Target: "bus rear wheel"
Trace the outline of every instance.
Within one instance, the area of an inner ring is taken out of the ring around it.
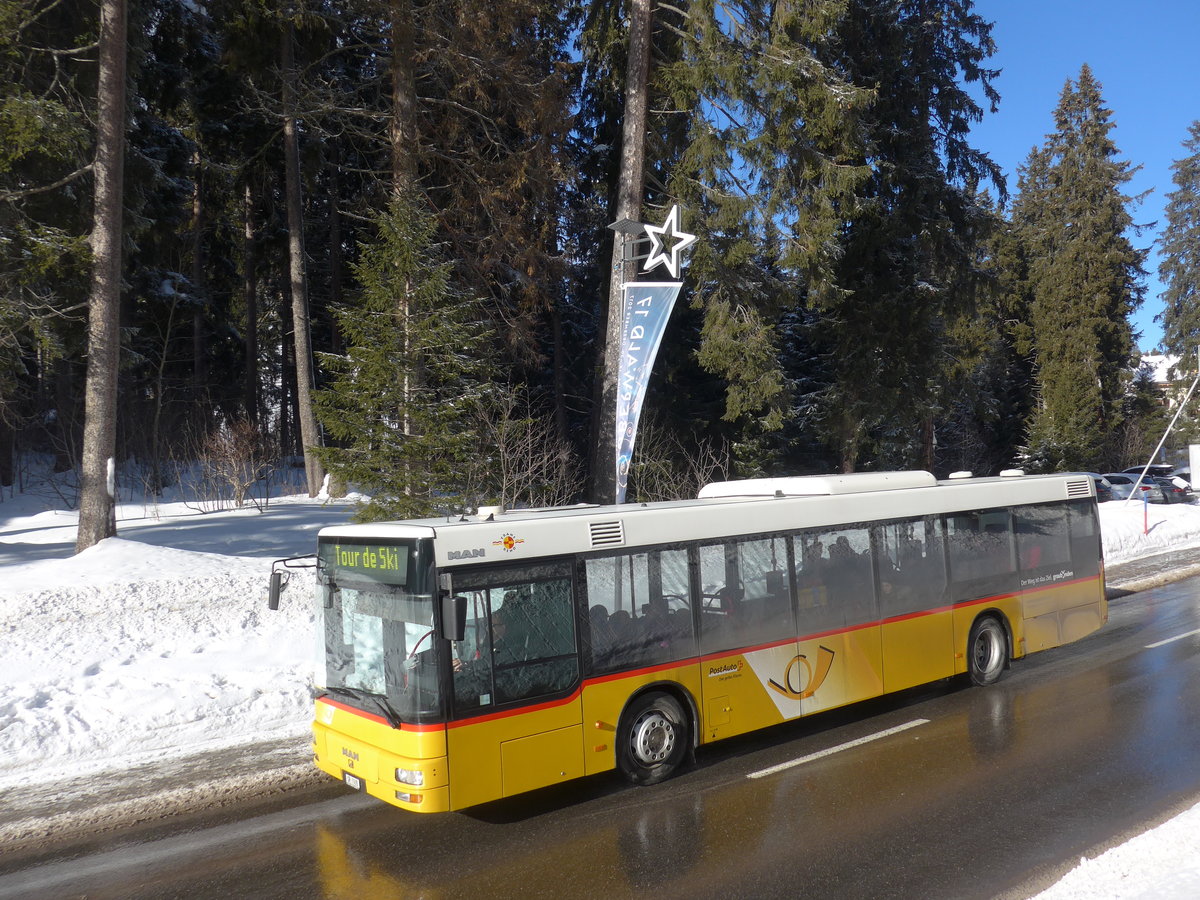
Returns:
[[[617,766],[630,782],[640,785],[651,785],[665,780],[680,766],[687,754],[690,737],[690,731],[688,719],[679,701],[668,694],[655,692],[642,695],[635,699],[622,717],[618,735]]]
[[[974,624],[969,635],[967,652],[969,677],[973,684],[982,686],[992,684],[998,681],[1008,663],[1008,643],[1005,629],[996,618],[988,616],[979,619]]]

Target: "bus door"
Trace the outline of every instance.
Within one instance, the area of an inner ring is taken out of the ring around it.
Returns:
[[[451,803],[456,809],[583,776],[583,734],[578,686],[580,678],[574,610],[572,567],[568,561],[542,561],[519,566],[463,569],[454,573],[454,592],[468,599],[466,639],[453,647],[454,716],[447,727]]]
[[[876,549],[876,576],[878,585],[885,692],[891,692],[949,677],[954,674],[954,618],[947,589],[943,534],[940,520],[936,516],[891,523],[875,527]]]
[[[724,738],[800,716],[799,692],[787,679],[796,667],[797,648],[793,609],[790,599],[789,557],[787,539],[751,537],[698,546],[698,620],[701,656],[702,740]]]
[[[787,675],[786,691],[798,694],[804,715],[879,695],[883,689],[880,637],[873,572],[870,531],[865,525],[804,531],[793,537],[792,544],[796,583],[795,598],[798,633],[797,661]]]

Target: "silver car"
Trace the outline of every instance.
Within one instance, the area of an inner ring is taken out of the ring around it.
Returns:
[[[1112,491],[1113,500],[1123,500],[1129,498],[1133,492],[1138,476],[1122,473],[1107,473],[1104,477],[1109,481]],[[1159,487],[1151,478],[1147,477],[1139,487],[1139,499],[1145,499],[1150,502],[1163,503],[1165,499]]]

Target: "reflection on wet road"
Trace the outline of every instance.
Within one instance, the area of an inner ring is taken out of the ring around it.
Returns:
[[[100,853],[0,875],[0,897],[191,898],[266,897],[365,898],[620,897],[651,894],[661,898],[811,896],[952,898],[1029,896],[1098,845],[1114,841],[1200,797],[1200,719],[1187,713],[1200,704],[1200,580],[1195,579],[1117,600],[1108,626],[1081,642],[1017,662],[1000,683],[987,689],[940,684],[702,749],[697,767],[660,786],[633,790],[606,776],[462,813],[417,817],[353,795],[149,843],[110,846]]]

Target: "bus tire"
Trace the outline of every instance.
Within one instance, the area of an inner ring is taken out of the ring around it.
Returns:
[[[630,782],[640,785],[656,784],[668,778],[680,765],[687,755],[690,738],[690,725],[684,709],[676,698],[663,692],[650,692],[636,697],[622,717],[618,733],[617,762],[618,768]]]
[[[969,678],[973,684],[981,686],[989,685],[998,681],[1008,664],[1009,658],[1007,634],[1003,625],[994,616],[984,616],[975,621],[970,632],[967,649],[968,667]]]

